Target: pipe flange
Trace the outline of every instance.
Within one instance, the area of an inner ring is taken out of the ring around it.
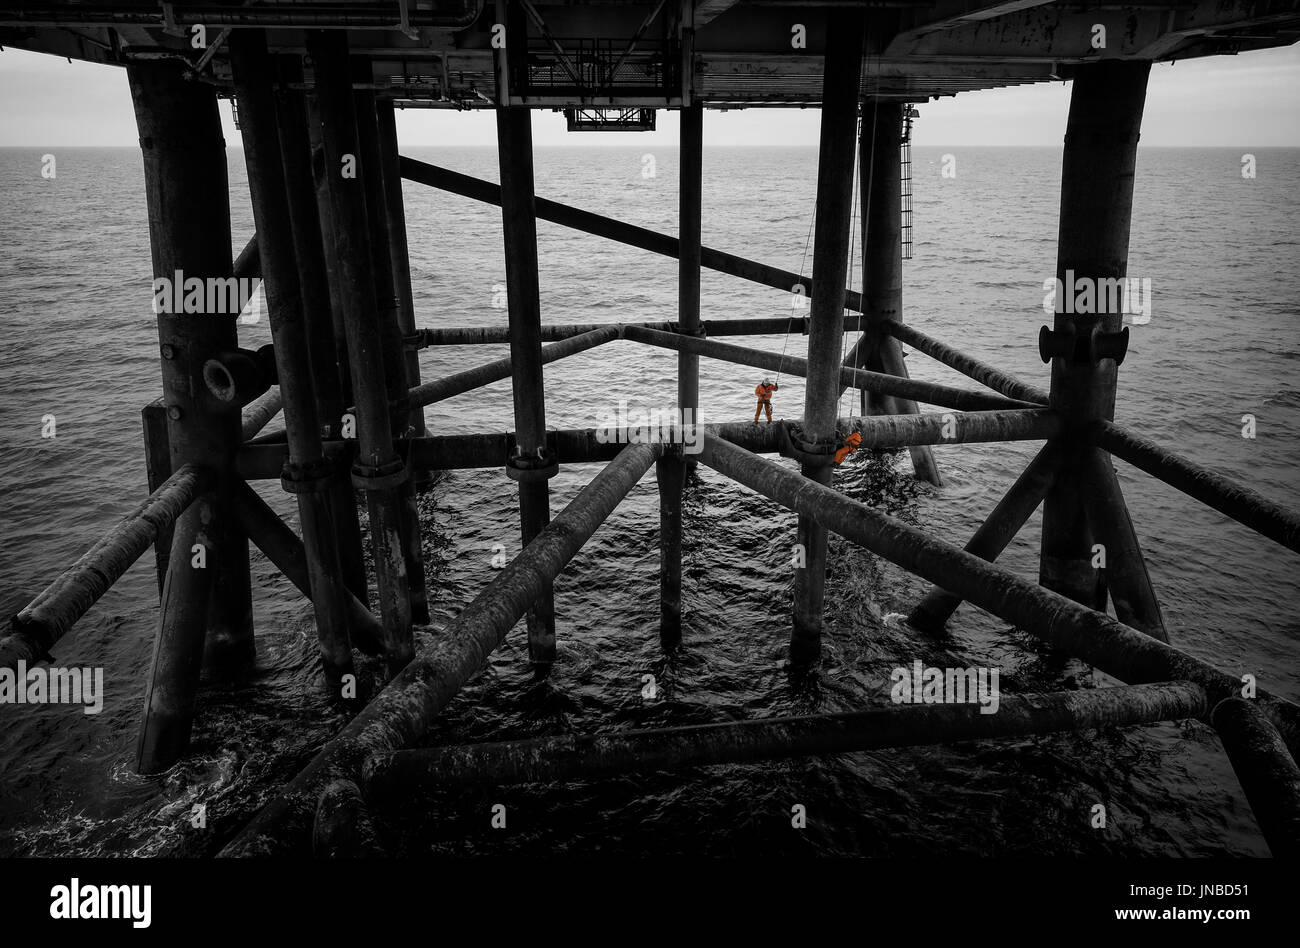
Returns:
[[[425,331],[421,329],[417,329],[413,333],[402,336],[402,345],[408,350],[418,350],[424,348],[427,344],[427,337]]]
[[[1124,361],[1129,343],[1129,327],[1124,327],[1114,332],[1103,331],[1098,325],[1093,331],[1091,338],[1091,350],[1094,362],[1104,359],[1113,359],[1118,367]]]
[[[1039,356],[1045,364],[1055,358],[1063,358],[1075,365],[1095,365],[1103,359],[1113,359],[1117,365],[1122,364],[1128,348],[1129,332],[1127,326],[1115,332],[1104,331],[1099,324],[1094,324],[1083,334],[1077,332],[1074,325],[1070,324],[1062,330],[1054,330],[1046,326],[1041,327],[1039,337]]]
[[[325,492],[329,490],[334,472],[333,464],[327,456],[306,462],[286,461],[282,469],[281,480],[282,488],[287,492],[296,494]]]
[[[558,474],[558,460],[553,452],[547,447],[538,448],[531,454],[524,453],[516,445],[506,459],[506,474],[510,479],[521,482],[530,482],[548,480]]]
[[[1054,358],[1074,359],[1076,347],[1076,335],[1073,325],[1068,325],[1062,330],[1055,330],[1045,325],[1040,328],[1038,344],[1040,357],[1043,363],[1049,363]]]
[[[351,470],[351,480],[355,487],[369,491],[384,489],[399,486],[408,479],[408,469],[401,457],[394,457],[388,461],[377,465],[369,465],[358,462],[354,463]]]

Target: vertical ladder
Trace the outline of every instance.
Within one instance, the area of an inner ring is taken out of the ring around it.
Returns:
[[[910,146],[910,137],[913,119],[919,116],[919,111],[911,106],[904,111],[904,123],[900,145],[901,151],[901,231],[902,259],[909,260],[913,257],[912,225],[913,221],[912,204],[912,188]]]

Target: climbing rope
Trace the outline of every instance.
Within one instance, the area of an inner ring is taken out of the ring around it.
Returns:
[[[869,228],[869,219],[872,190],[871,186],[874,176],[874,158],[875,152],[878,106],[878,98],[873,97],[872,104],[870,155],[871,159],[867,164],[867,179],[859,182],[862,189],[863,197],[861,213],[863,218],[862,225],[864,245],[864,251],[870,239]],[[858,343],[860,344],[864,328],[864,317],[866,282],[865,266],[861,269],[860,297],[857,321]],[[862,396],[860,391],[853,388],[851,417],[856,419],[861,413]],[[861,173],[863,163],[860,157],[858,166]],[[864,113],[862,121],[867,120]],[[861,134],[858,141],[861,145]]]
[[[850,223],[850,239],[848,263],[848,286],[852,288],[854,281],[853,277],[858,255],[856,251],[857,235],[862,223],[858,213],[859,201],[860,175],[855,173],[852,188]],[[846,357],[847,334],[841,334],[840,364],[843,365]],[[847,390],[837,398],[836,417],[840,416],[840,407]],[[862,119],[859,118],[855,142],[860,142],[861,138]],[[855,160],[855,167],[860,168],[860,160]],[[855,159],[859,157],[857,148],[855,146]],[[859,314],[859,331],[861,327],[861,314]]]
[[[797,304],[792,288],[789,317],[783,343],[780,365],[783,365],[787,350],[789,338],[795,316],[795,311]],[[807,263],[815,221],[815,207],[810,221],[803,256],[800,267],[799,274],[801,285]],[[782,373],[779,367],[775,382],[778,386],[781,379]],[[808,300],[807,294],[802,294],[803,299]]]

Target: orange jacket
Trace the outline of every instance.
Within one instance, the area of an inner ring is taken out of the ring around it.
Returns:
[[[855,431],[847,436],[844,444],[836,451],[833,462],[837,465],[841,464],[848,456],[856,452],[861,443],[861,434]]]
[[[774,383],[769,385],[759,384],[755,389],[755,393],[759,400],[764,402],[769,401],[773,392],[779,390],[779,385]]]

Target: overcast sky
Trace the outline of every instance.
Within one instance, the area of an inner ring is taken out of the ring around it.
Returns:
[[[1144,146],[1300,146],[1300,44],[1280,49],[1154,66],[1141,133]],[[124,70],[6,48],[0,55],[0,146],[135,146],[137,136]],[[1069,84],[1051,83],[965,94],[923,104],[913,140],[918,145],[1061,145],[1068,105]],[[705,113],[705,140],[708,145],[817,144],[818,111],[752,109]],[[404,145],[495,145],[495,126],[491,111],[470,113],[409,109],[399,114],[399,135]],[[561,114],[539,111],[533,119],[537,145],[676,144],[676,113],[661,110],[655,133],[567,134]],[[229,144],[240,140],[229,120],[229,107],[222,103]]]

